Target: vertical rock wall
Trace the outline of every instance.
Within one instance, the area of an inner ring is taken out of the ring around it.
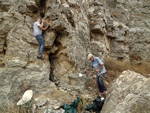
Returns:
[[[132,61],[133,60],[138,61],[143,60],[150,61],[150,59],[146,56],[149,56],[149,40],[150,32],[149,27],[150,23],[149,18],[150,18],[149,13],[150,12],[149,5],[148,6],[149,2],[148,0],[143,1],[133,0],[125,1],[127,0],[106,0],[106,8],[107,12],[111,15],[107,15],[107,21],[108,31],[107,35],[111,38],[111,49],[110,56],[118,58]]]
[[[0,87],[1,91],[0,96],[1,103],[6,102],[10,99],[18,99],[17,96],[23,93],[27,89],[33,89],[36,93],[36,95],[49,92],[55,89],[56,87],[53,82],[49,81],[50,71],[50,64],[49,59],[53,60],[51,73],[59,80],[61,85],[69,85],[69,78],[73,73],[77,75],[79,73],[86,73],[89,67],[89,62],[87,58],[88,53],[91,52],[95,55],[105,59],[109,56],[115,59],[129,62],[133,61],[137,64],[143,63],[144,60],[148,65],[149,61],[149,38],[150,34],[149,27],[150,23],[149,18],[149,1],[147,0],[142,1],[130,0],[81,0],[7,0],[2,0],[0,3],[0,26],[1,24],[0,31]],[[36,20],[37,17],[42,17],[46,20],[50,20],[51,26],[44,34],[44,39],[45,45],[44,52],[45,60],[41,61],[37,57],[39,45],[32,33],[33,33],[33,24]]]
[[[48,60],[49,55],[44,53],[46,59],[43,61],[37,59],[37,56],[39,47],[38,43],[34,37],[33,36],[33,32],[32,27],[34,20],[35,11],[39,10],[38,9],[38,4],[34,1],[22,0],[24,1],[17,1],[13,0],[15,1],[1,1],[1,14],[0,21],[1,25],[0,32],[1,33],[0,38],[0,46],[1,48],[0,53],[0,57],[0,90],[1,90],[0,97],[1,103],[5,102],[6,103],[13,100],[18,100],[25,90],[29,89],[33,89],[36,92],[35,95],[42,93],[44,93],[50,91],[55,87],[54,83],[50,82],[49,79],[50,68],[50,64]]]

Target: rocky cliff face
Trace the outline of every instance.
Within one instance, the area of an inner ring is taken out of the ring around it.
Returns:
[[[1,97],[2,103],[6,102],[10,99],[17,99],[16,97],[27,89],[32,88],[37,94],[50,92],[52,90],[57,89],[53,82],[49,81],[49,75],[51,79],[60,79],[64,85],[69,84],[69,80],[68,76],[73,73],[80,72],[85,72],[87,65],[87,56],[89,49],[89,44],[90,42],[88,18],[87,17],[88,12],[85,7],[88,6],[88,3],[84,1],[60,1],[44,0],[39,1],[29,0],[31,1],[25,0],[27,1],[1,1],[1,17],[0,21],[2,26],[0,30],[1,32],[0,38],[1,40],[1,58],[0,62],[1,92],[2,90]],[[37,17],[42,17],[51,21],[51,29],[47,31],[44,35],[45,47],[44,51],[45,61],[38,60],[37,57],[39,46],[36,40],[32,34],[33,32],[32,28],[33,24]],[[50,73],[56,77],[50,76]]]
[[[149,12],[149,1],[147,0],[143,1],[133,0],[126,1],[126,0],[86,0],[14,0],[2,0],[0,3],[0,21],[1,25],[0,32],[0,87],[1,91],[0,96],[1,103],[7,102],[11,99],[19,100],[17,96],[23,93],[27,89],[33,89],[36,93],[36,97],[42,93],[46,94],[56,89],[55,83],[51,81],[59,80],[61,86],[79,90],[86,88],[83,83],[77,85],[75,88],[72,79],[80,73],[78,72],[86,74],[89,67],[89,63],[87,59],[87,55],[90,51],[95,55],[107,60],[107,56],[123,61],[133,62],[136,64],[142,64],[144,60],[148,65],[150,60],[148,56],[150,55],[149,45],[150,40],[149,38],[150,34],[149,25],[150,27]],[[36,20],[37,17],[42,17],[46,20],[50,20],[51,28],[45,32],[44,37],[45,46],[44,51],[45,60],[41,61],[37,57],[39,46],[33,35],[33,24]],[[85,76],[85,82],[87,80]]]
[[[149,64],[150,59],[148,58],[149,54],[149,40],[150,32],[149,28],[150,24],[149,19],[150,18],[149,13],[150,9],[149,8],[149,1],[147,0],[143,1],[133,0],[128,1],[122,0],[106,0],[106,9],[110,16],[106,15],[108,16],[107,21],[108,32],[107,34],[110,39],[110,48],[111,48],[110,52],[110,56],[117,58],[119,60],[130,62],[130,65],[134,65],[133,66],[138,68],[138,69],[139,70],[134,69],[132,69],[137,71],[140,70],[142,70],[142,65],[147,65],[143,67],[147,67]],[[144,69],[147,70],[147,73],[144,72],[143,74],[145,74],[149,73],[147,68]],[[137,66],[138,64],[139,66],[139,67]]]

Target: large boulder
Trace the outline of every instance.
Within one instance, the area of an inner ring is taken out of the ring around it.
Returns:
[[[132,71],[124,71],[114,82],[110,88],[106,97],[106,99],[101,113],[149,113],[150,111],[149,103],[150,101],[150,79],[148,78],[146,78],[140,74]]]

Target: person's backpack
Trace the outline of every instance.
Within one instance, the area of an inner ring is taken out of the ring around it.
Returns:
[[[100,112],[103,106],[105,99],[99,96],[97,96],[97,97],[93,102],[93,104],[92,111],[96,112]]]

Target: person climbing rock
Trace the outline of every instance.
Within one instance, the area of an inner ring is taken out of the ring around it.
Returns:
[[[100,58],[93,56],[95,55],[90,54],[89,53],[88,58],[91,62],[91,68],[90,69],[89,76],[92,76],[92,72],[93,68],[96,70],[97,74],[97,85],[99,89],[99,94],[105,93],[106,95],[107,91],[107,90],[104,84],[103,80],[105,76],[106,70],[104,64],[101,60]]]
[[[43,54],[42,54],[44,47],[44,43],[42,33],[42,31],[48,30],[47,29],[50,25],[48,22],[47,25],[45,28],[43,28],[44,22],[45,21],[39,18],[37,18],[37,20],[33,25],[34,36],[35,36],[40,45],[39,53],[37,57],[38,58],[42,60],[44,60]]]

